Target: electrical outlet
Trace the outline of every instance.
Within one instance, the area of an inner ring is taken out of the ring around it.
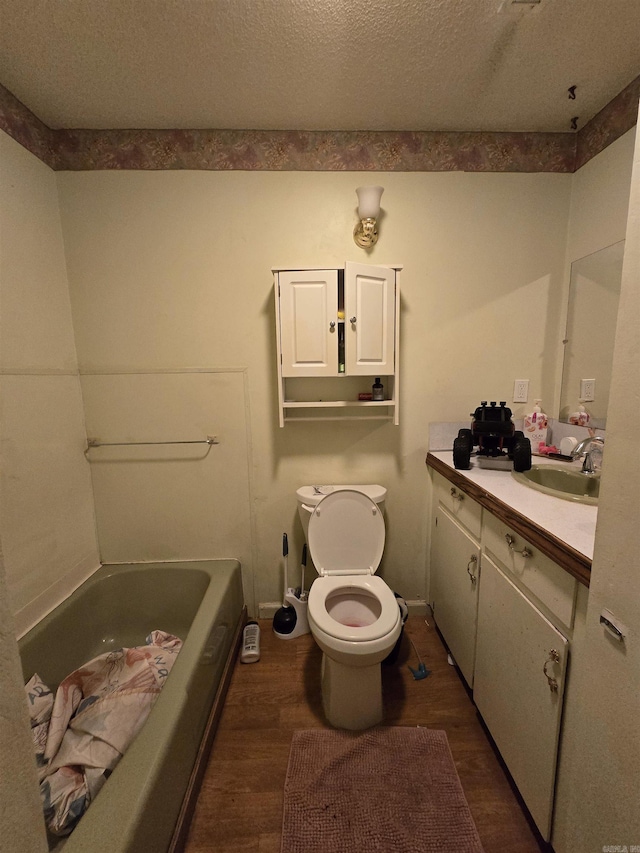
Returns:
[[[520,402],[525,403],[528,401],[529,379],[516,379],[514,383],[513,402]]]
[[[595,400],[595,379],[582,379],[580,382],[580,399],[586,402],[590,402]]]

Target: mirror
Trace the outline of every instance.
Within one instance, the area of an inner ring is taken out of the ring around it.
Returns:
[[[591,416],[590,426],[604,428],[606,420],[624,252],[624,240],[573,262],[571,269],[569,298],[560,402],[560,421],[569,422],[570,415],[577,410],[582,397],[581,384],[584,380],[595,380],[593,399],[583,404]]]

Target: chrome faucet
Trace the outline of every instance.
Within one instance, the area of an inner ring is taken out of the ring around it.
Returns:
[[[605,440],[602,436],[594,435],[596,436],[588,436],[582,440],[575,446],[571,452],[572,459],[579,457],[583,452],[585,456],[581,469],[582,473],[589,474],[594,474],[596,471],[591,454],[590,449],[591,445],[595,443],[604,446]]]

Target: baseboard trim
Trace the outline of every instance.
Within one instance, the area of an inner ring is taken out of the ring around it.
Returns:
[[[261,619],[272,619],[278,609],[282,606],[282,602],[262,602],[258,604],[258,617]]]

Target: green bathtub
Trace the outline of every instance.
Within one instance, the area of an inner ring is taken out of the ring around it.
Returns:
[[[244,617],[240,563],[234,560],[211,560],[176,563],[104,565],[82,586],[19,641],[25,682],[36,671],[53,691],[67,674],[99,654],[121,647],[140,645],[151,630],[158,629],[177,635],[185,642],[147,722],[71,835],[65,841],[51,841],[68,853],[164,853],[169,847],[212,706],[229,656],[235,651],[235,640]]]

